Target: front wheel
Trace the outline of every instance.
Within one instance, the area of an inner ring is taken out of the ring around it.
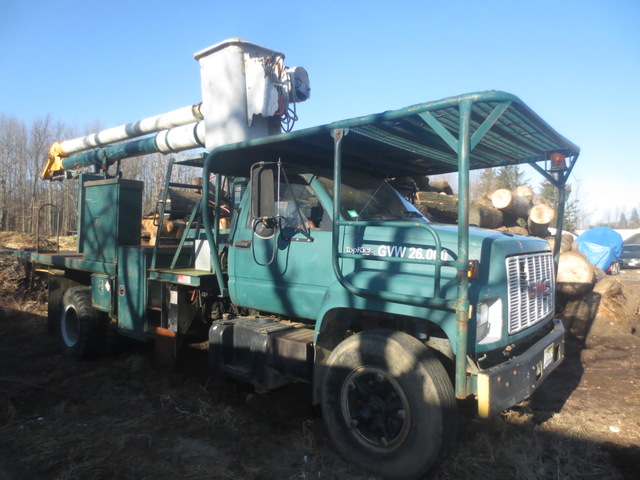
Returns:
[[[402,332],[384,331],[361,332],[344,340],[331,354],[322,385],[322,409],[325,423],[333,442],[345,459],[377,475],[394,479],[421,478],[444,458],[453,443],[457,427],[456,403],[452,386],[444,368],[429,349],[416,339]]]
[[[63,355],[67,357],[79,359],[94,358],[105,352],[108,336],[108,318],[92,306],[91,299],[91,289],[84,287],[75,287],[67,290],[64,294],[62,300],[62,307],[59,318],[58,336]]]

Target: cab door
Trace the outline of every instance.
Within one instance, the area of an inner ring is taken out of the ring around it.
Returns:
[[[250,194],[246,195],[241,206],[241,212],[232,234],[229,262],[229,288],[232,301],[239,306],[300,318],[315,319],[327,287],[335,281],[331,263],[331,218],[316,192],[320,184],[309,176],[291,175],[278,182],[276,177],[274,183],[265,182],[259,187],[253,184]],[[257,212],[250,199],[252,195],[273,198],[273,212]],[[256,174],[251,182],[259,180]],[[271,190],[265,193],[265,186]]]

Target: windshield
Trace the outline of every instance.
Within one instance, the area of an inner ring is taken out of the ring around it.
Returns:
[[[407,220],[429,222],[409,201],[404,198],[384,179],[371,177],[358,173],[343,173],[341,191],[341,213],[343,217],[349,220],[378,221],[390,221]],[[318,179],[331,197],[333,195],[333,179],[322,177]]]

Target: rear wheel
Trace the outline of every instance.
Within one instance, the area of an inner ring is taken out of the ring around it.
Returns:
[[[325,424],[334,443],[345,459],[375,474],[388,478],[406,479],[422,477],[442,460],[452,446],[457,427],[456,403],[452,386],[444,368],[428,348],[414,338],[402,332],[374,331],[360,333],[345,340],[331,354],[322,386],[322,407]]]
[[[59,320],[58,336],[63,354],[67,357],[79,359],[94,358],[104,353],[107,344],[109,320],[107,316],[92,307],[91,300],[91,289],[84,287],[76,287],[67,290],[63,295],[62,304]]]

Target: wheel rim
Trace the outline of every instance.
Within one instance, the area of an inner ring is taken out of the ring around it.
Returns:
[[[79,320],[77,312],[72,306],[67,306],[62,314],[61,323],[61,334],[64,342],[67,346],[72,347],[78,342],[79,334]]]
[[[368,447],[387,452],[395,449],[402,444],[407,437],[411,421],[409,404],[403,390],[395,378],[386,370],[371,366],[362,366],[352,371],[345,379],[341,393],[341,407],[345,422],[352,434],[359,442]]]

